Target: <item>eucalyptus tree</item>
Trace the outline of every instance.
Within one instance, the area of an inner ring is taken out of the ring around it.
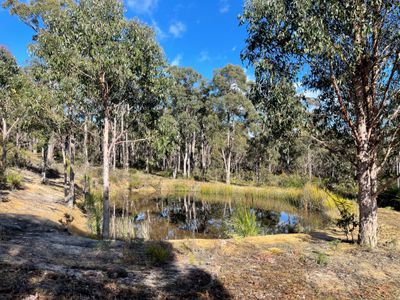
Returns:
[[[1,124],[0,129],[1,135],[0,139],[1,147],[0,172],[0,180],[4,178],[7,165],[7,153],[10,147],[9,142],[14,132],[21,128],[26,128],[39,119],[43,98],[41,93],[39,93],[31,77],[28,76],[25,71],[18,66],[14,57],[4,48],[0,46],[0,91],[1,95],[0,108],[0,118]]]
[[[183,68],[172,66],[169,71],[171,83],[170,94],[172,113],[179,124],[180,132],[183,162],[183,175],[189,177],[195,164],[195,155],[197,136],[199,130],[199,126],[197,116],[201,105],[200,98],[200,83],[202,79],[201,75],[191,68]],[[179,153],[177,160],[181,161]]]
[[[321,94],[318,99],[325,112],[326,126],[351,136],[354,161],[356,162],[359,189],[358,196],[360,222],[359,243],[371,247],[377,246],[377,213],[378,175],[398,145],[400,101],[399,81],[400,29],[400,3],[396,0],[342,1],[320,0],[316,1],[306,0],[277,1],[267,0],[248,0],[245,5],[244,13],[241,17],[242,24],[246,24],[248,35],[246,48],[243,52],[243,58],[254,64],[258,86],[262,89],[269,90],[272,83],[282,80],[297,82],[299,73],[306,73],[303,82],[308,88],[319,90]]]
[[[123,2],[111,0],[86,0],[82,1],[67,1],[60,3],[55,3],[48,1],[33,1],[30,7],[23,3],[11,4],[12,11],[20,15],[21,19],[28,23],[34,28],[38,27],[34,45],[35,54],[44,60],[45,65],[55,74],[59,75],[58,82],[64,81],[68,87],[77,80],[77,87],[84,86],[85,100],[89,99],[95,113],[95,118],[102,128],[103,132],[102,152],[103,158],[103,238],[109,238],[109,200],[110,188],[109,181],[110,153],[122,134],[110,140],[110,122],[116,107],[128,102],[142,100],[153,93],[155,83],[161,75],[163,63],[163,54],[155,40],[154,33],[150,28],[136,20],[127,20],[124,16]],[[79,104],[79,99],[69,98],[74,105]]]
[[[247,138],[242,136],[247,134],[246,127],[255,115],[254,107],[248,97],[248,90],[247,77],[242,67],[229,64],[222,68],[214,71],[213,84],[214,109],[220,121],[221,130],[216,136],[217,145],[223,160],[225,169],[225,179],[227,184],[230,184],[231,178],[232,155],[236,153],[238,155],[245,150],[241,147]]]

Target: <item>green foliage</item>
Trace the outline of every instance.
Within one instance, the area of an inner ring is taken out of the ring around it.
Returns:
[[[316,252],[316,256],[315,260],[317,264],[323,266],[327,266],[329,261],[327,254],[323,252]]]
[[[142,187],[143,185],[143,184],[139,176],[135,174],[133,175],[132,175],[130,180],[128,189],[131,191],[133,189],[138,189]]]
[[[349,240],[349,236],[351,235],[352,240],[354,243],[354,232],[358,226],[359,224],[356,218],[356,214],[352,212],[352,207],[349,201],[344,200],[346,199],[337,198],[336,200],[335,198],[335,203],[340,214],[340,218],[338,219],[337,220],[336,225],[340,228],[342,229],[346,236],[347,240]]]
[[[388,189],[387,189],[379,195],[377,199],[379,208],[380,207],[391,207],[396,210],[400,212],[400,189],[393,187]]]
[[[254,236],[258,235],[260,230],[258,225],[256,221],[256,216],[255,212],[248,208],[244,206],[238,206],[235,211],[233,215],[231,220],[235,233],[243,237],[250,236]]]
[[[150,244],[146,249],[146,255],[153,265],[162,265],[166,263],[171,259],[172,253],[171,246],[164,243],[158,243],[160,244],[153,243],[155,244]]]
[[[89,192],[85,197],[84,208],[87,213],[88,213],[89,217],[89,225],[91,228],[92,232],[96,233],[99,236],[101,232],[102,216],[103,210],[102,205],[103,197],[101,192],[99,191],[92,191],[94,192]]]
[[[22,183],[23,177],[21,174],[16,172],[11,171],[6,174],[6,184],[13,190],[18,189],[22,187]]]

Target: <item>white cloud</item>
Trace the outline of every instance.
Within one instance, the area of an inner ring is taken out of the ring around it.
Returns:
[[[142,14],[151,14],[153,10],[157,7],[158,3],[159,0],[127,0],[127,6],[132,10],[137,13]]]
[[[171,63],[172,66],[179,66],[181,64],[182,56],[181,54],[178,54]]]
[[[209,61],[210,59],[209,53],[206,51],[201,51],[200,54],[199,61],[202,62]]]
[[[230,4],[229,4],[228,0],[220,0],[220,8],[219,10],[221,14],[229,12],[230,8]]]
[[[167,38],[167,34],[159,27],[158,23],[154,20],[152,20],[152,26],[156,34],[159,39],[163,39]]]
[[[175,21],[170,25],[169,30],[169,32],[176,38],[182,37],[183,33],[186,32],[186,25],[179,21]]]
[[[317,90],[310,90],[303,86],[301,82],[296,82],[295,85],[295,87],[297,95],[299,95],[309,98],[315,99],[319,97],[321,93]]]
[[[235,45],[232,49],[233,52],[235,52],[237,48]]]

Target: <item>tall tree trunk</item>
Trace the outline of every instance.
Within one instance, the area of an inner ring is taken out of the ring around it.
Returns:
[[[7,124],[3,118],[2,131],[2,139],[1,141],[2,153],[0,161],[0,182],[5,180],[6,165],[7,161],[6,162],[7,154]]]
[[[83,145],[84,157],[84,163],[86,168],[90,167],[89,166],[89,162],[88,145],[88,123],[89,121],[87,116],[85,116],[84,129],[84,141]]]
[[[54,160],[54,150],[56,142],[55,135],[55,134],[53,131],[50,136],[50,138],[48,142],[47,151],[47,165],[50,166],[53,164]]]
[[[114,119],[112,133],[112,158],[113,170],[117,169],[116,168],[116,147],[117,129],[117,122],[115,117]]]
[[[68,205],[69,207],[73,207],[75,203],[75,139],[73,135],[70,135],[69,142],[69,157],[70,161],[69,180],[69,186]]]
[[[187,167],[188,151],[188,146],[186,141],[185,143],[185,151],[183,161],[183,176],[186,177],[187,177]]]
[[[63,161],[63,168],[64,186],[64,198],[66,203],[68,200],[68,192],[69,188],[68,179],[68,163],[67,159],[66,154],[68,147],[68,141],[67,137],[63,136],[62,141],[62,148],[61,146]]]
[[[48,150],[47,145],[44,145],[42,148],[42,176],[41,183],[43,184],[47,184],[47,173],[48,155]]]
[[[110,158],[109,140],[110,126],[110,118],[109,89],[108,84],[106,81],[105,73],[102,73],[100,77],[100,84],[102,92],[103,109],[104,113],[103,126],[103,145],[102,149],[103,153],[103,218],[102,235],[103,239],[109,239],[110,235],[110,216],[109,203],[110,187],[109,180]]]
[[[104,117],[103,140],[103,229],[102,236],[104,239],[108,239],[110,235],[110,225],[109,202],[109,170],[110,166],[109,143],[109,122],[110,114],[108,100],[108,94],[106,84],[103,77],[102,85],[103,87],[103,97]]]
[[[378,182],[377,177],[377,169],[374,158],[374,155],[365,151],[360,151],[358,154],[358,181],[359,189],[358,193],[359,215],[359,235],[358,240],[359,244],[365,246],[373,248],[377,246],[377,231],[378,227],[377,206],[377,186]]]

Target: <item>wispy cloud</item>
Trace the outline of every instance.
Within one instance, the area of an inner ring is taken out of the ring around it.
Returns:
[[[314,90],[308,89],[304,86],[303,86],[301,82],[296,82],[295,84],[296,92],[297,94],[305,97],[308,98],[316,99],[317,98],[321,95],[321,92],[317,90]]]
[[[157,22],[153,19],[152,20],[152,26],[156,34],[159,39],[163,39],[167,38],[167,34],[160,28]]]
[[[178,54],[171,63],[172,66],[180,66],[182,58],[182,55],[180,54]]]
[[[202,62],[209,61],[210,59],[209,53],[206,51],[202,51],[200,52],[199,61]]]
[[[176,38],[182,37],[183,33],[185,33],[187,29],[185,24],[179,21],[175,21],[170,25],[169,30],[169,32]]]
[[[229,12],[230,8],[230,5],[228,0],[220,0],[220,6],[219,10],[221,14]]]
[[[127,0],[127,4],[128,8],[129,8],[135,12],[141,14],[151,14],[153,10],[157,7],[158,3],[159,0]]]
[[[235,47],[232,47],[232,51],[235,52],[237,48],[237,46],[233,46]]]

